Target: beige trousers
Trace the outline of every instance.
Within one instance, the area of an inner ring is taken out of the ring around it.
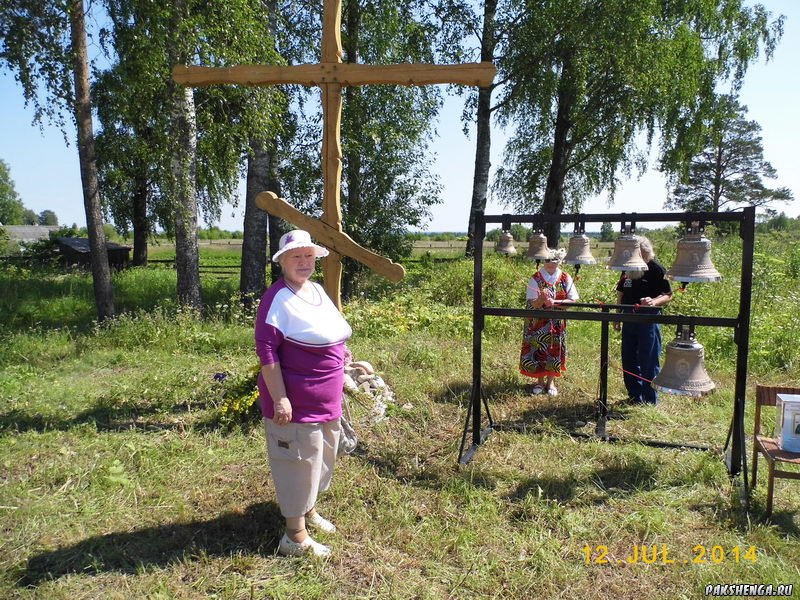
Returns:
[[[286,518],[303,516],[316,505],[318,494],[327,490],[331,483],[340,435],[340,423],[338,419],[330,422],[318,423],[289,423],[279,427],[273,420],[264,418],[267,453],[281,513]]]

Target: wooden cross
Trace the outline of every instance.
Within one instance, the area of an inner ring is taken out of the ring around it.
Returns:
[[[270,192],[259,194],[257,204],[263,209],[307,230],[321,242],[329,246],[333,252],[323,261],[324,288],[335,304],[341,309],[341,254],[353,258],[393,281],[399,281],[404,275],[403,267],[373,253],[357,244],[342,231],[340,194],[342,163],[340,130],[343,86],[378,84],[420,85],[445,83],[480,86],[490,86],[495,74],[495,66],[489,62],[448,65],[414,64],[372,65],[342,63],[341,22],[342,0],[323,0],[323,25],[321,63],[289,66],[247,65],[224,68],[175,66],[172,75],[177,83],[189,86],[204,86],[221,83],[250,85],[295,84],[320,87],[322,91],[323,129],[322,157],[323,189],[323,213],[321,221],[304,215]]]

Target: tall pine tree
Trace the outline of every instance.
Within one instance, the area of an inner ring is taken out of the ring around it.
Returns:
[[[766,186],[763,179],[774,179],[778,176],[771,164],[763,158],[763,150],[759,123],[745,118],[747,110],[734,96],[724,95],[718,98],[716,109],[713,115],[705,124],[703,150],[693,158],[687,175],[674,186],[666,207],[686,211],[702,211],[717,212],[743,205],[767,208],[774,202],[788,202],[794,198],[788,187],[773,189]]]

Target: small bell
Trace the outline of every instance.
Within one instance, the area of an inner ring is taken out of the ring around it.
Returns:
[[[643,260],[638,239],[633,234],[623,234],[615,241],[613,253],[608,263],[606,268],[619,271],[648,271],[647,263]]]
[[[676,338],[666,346],[664,364],[661,370],[652,382],[653,387],[666,393],[679,395],[699,397],[712,393],[716,386],[707,374],[704,364],[704,347],[696,341],[693,328],[681,325],[678,329]]]
[[[546,236],[543,233],[540,232],[534,233],[528,238],[528,249],[525,257],[530,260],[540,261],[547,260],[549,253]]]
[[[511,233],[507,231],[501,233],[498,243],[496,247],[496,252],[501,253],[507,255],[514,255],[517,251],[514,245],[513,237]]]
[[[592,265],[597,263],[591,252],[591,241],[585,234],[575,234],[570,237],[566,257],[565,255],[564,263],[572,265]]]
[[[700,232],[696,224],[678,243],[675,261],[671,268],[667,271],[666,278],[682,282],[720,282],[722,278],[710,259],[711,241]]]

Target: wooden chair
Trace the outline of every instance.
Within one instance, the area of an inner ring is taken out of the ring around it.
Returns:
[[[800,480],[800,472],[775,469],[775,463],[787,463],[800,466],[800,453],[781,450],[775,437],[768,437],[761,434],[761,406],[776,406],[776,394],[791,394],[800,395],[800,388],[756,385],[756,394],[755,417],[752,468],[752,490],[757,486],[758,453],[763,454],[768,464],[768,470],[766,517],[771,516],[773,504],[774,481],[775,477]]]

